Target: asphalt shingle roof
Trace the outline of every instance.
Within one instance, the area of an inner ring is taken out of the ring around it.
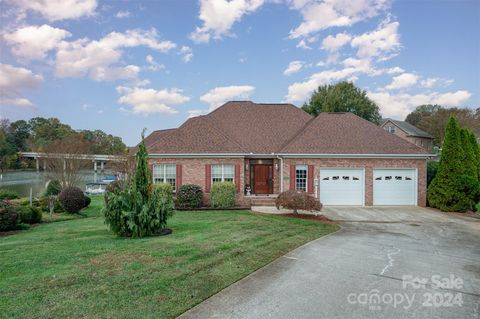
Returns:
[[[432,136],[428,133],[424,131],[405,121],[394,120],[392,119],[386,118],[388,119],[385,119],[382,125],[389,121],[396,125],[397,126],[410,136],[418,137],[431,138],[433,139],[433,136]]]
[[[291,104],[264,104],[247,101],[233,101],[225,104],[209,114],[189,119],[177,129],[155,131],[145,139],[149,154],[202,154],[221,153],[262,154],[280,153],[299,154],[427,154],[424,150],[417,146],[387,132],[382,128],[351,113],[322,113],[315,118]]]

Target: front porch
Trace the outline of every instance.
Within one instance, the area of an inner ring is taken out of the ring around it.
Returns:
[[[281,164],[279,159],[275,158],[246,158],[244,167],[245,171],[244,178],[244,183],[245,187],[244,192],[246,198],[251,198],[255,200],[275,198],[281,191],[281,176]]]

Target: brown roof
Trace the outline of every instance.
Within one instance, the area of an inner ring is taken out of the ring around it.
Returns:
[[[318,116],[305,127],[302,132],[292,139],[279,153],[320,154],[427,154],[424,150],[417,146],[395,135],[391,134],[380,127],[370,122],[351,113],[346,112],[344,113],[322,113]]]
[[[177,129],[156,131],[149,135],[145,140],[149,154],[201,154],[216,153],[267,154],[275,153],[306,154],[426,154],[424,150],[351,113],[322,113],[315,118],[291,104],[264,104],[247,101],[234,101],[225,104],[209,114],[189,119]]]

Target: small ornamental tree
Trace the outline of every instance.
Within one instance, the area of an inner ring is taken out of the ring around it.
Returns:
[[[466,158],[471,156],[468,151],[464,151],[462,135],[457,122],[454,117],[450,117],[447,127],[437,174],[430,185],[428,192],[428,200],[431,207],[437,208],[443,211],[452,211],[463,212],[473,208],[474,202],[478,196],[479,188],[478,180],[468,174],[472,168],[467,168],[464,162]]]
[[[112,231],[121,236],[141,237],[162,234],[167,224],[167,219],[173,214],[174,208],[172,189],[169,184],[159,184],[153,185],[151,179],[150,170],[148,164],[148,156],[144,141],[144,137],[142,133],[142,141],[136,156],[136,165],[135,174],[133,181],[124,185],[118,183],[107,189],[105,193],[105,206],[103,210],[106,222]]]
[[[298,210],[319,211],[321,210],[322,206],[318,199],[311,196],[304,192],[298,192],[293,190],[289,190],[279,194],[275,201],[276,208],[279,209],[281,208],[292,209],[294,214],[298,214]]]

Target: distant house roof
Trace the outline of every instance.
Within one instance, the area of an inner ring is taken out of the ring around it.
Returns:
[[[386,120],[385,118],[381,126],[383,127],[387,122],[391,122],[402,130],[408,135],[410,136],[417,137],[429,138],[433,139],[433,136],[432,136],[428,133],[420,129],[409,123],[404,121],[400,121],[392,119],[387,118]]]
[[[322,113],[315,118],[292,104],[271,104],[255,103],[248,101],[234,101],[228,102],[209,114],[188,119],[183,125],[176,129],[152,132],[145,140],[148,152],[154,154],[302,154],[427,154],[423,149],[396,136],[387,132],[382,128],[351,113]]]

